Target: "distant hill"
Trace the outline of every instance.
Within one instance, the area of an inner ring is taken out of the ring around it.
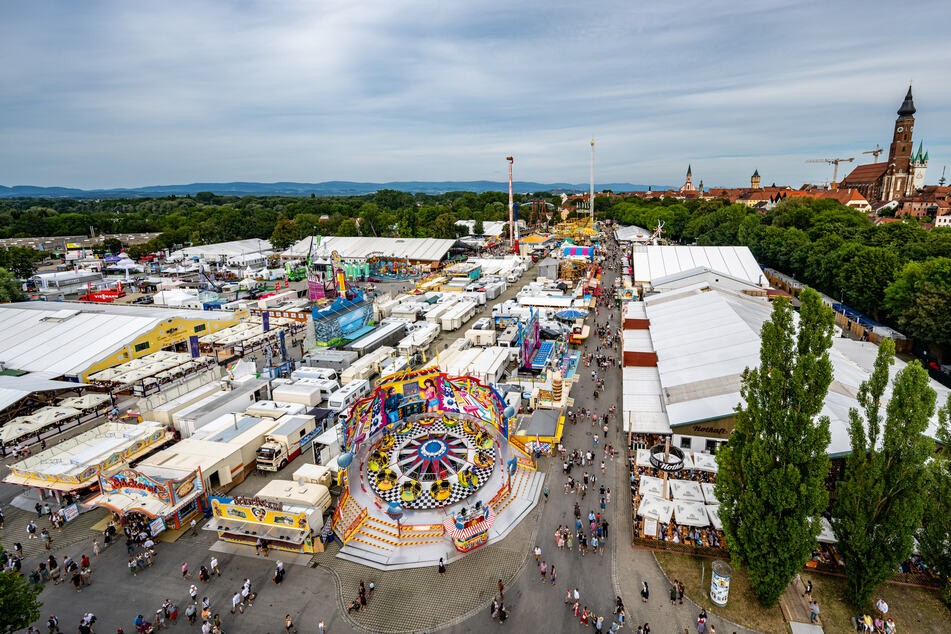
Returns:
[[[199,192],[212,192],[218,195],[239,196],[341,196],[370,194],[382,189],[390,189],[414,193],[437,194],[453,191],[470,191],[478,193],[489,191],[507,191],[507,182],[485,181],[441,181],[437,182],[407,181],[380,183],[341,181],[329,181],[318,183],[279,182],[275,183],[241,182],[215,183],[202,183],[88,190],[62,187],[17,186],[10,187],[0,186],[0,198],[27,197],[71,198],[136,198],[159,197],[171,195],[193,195]],[[547,191],[558,193],[585,192],[589,186],[585,184],[559,183],[544,183],[517,181],[512,186],[516,193]],[[598,191],[609,190],[617,192],[646,190],[649,186],[626,183],[602,183],[595,186]],[[667,189],[668,187],[655,185],[653,189]]]

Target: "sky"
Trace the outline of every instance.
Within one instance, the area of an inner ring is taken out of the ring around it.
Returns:
[[[0,184],[99,188],[218,181],[281,181],[506,180],[506,156],[514,155],[516,180],[587,183],[591,140],[596,138],[596,181],[667,185],[682,184],[687,164],[706,186],[742,186],[757,168],[765,184],[820,183],[832,179],[832,165],[805,163],[810,158],[855,157],[858,164],[872,161],[864,151],[889,145],[897,109],[912,79],[916,108],[915,144],[922,139],[930,155],[926,184],[936,183],[944,164],[951,164],[951,4],[945,0],[912,2],[759,0],[755,2],[544,0],[457,2],[390,0],[115,2],[4,2],[0,17]]]

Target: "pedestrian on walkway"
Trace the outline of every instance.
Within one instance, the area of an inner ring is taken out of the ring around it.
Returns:
[[[810,623],[817,623],[819,618],[819,614],[820,612],[818,603],[816,601],[812,601],[810,607]]]
[[[241,596],[240,591],[236,591],[232,598],[232,604],[231,613],[235,614],[236,609],[242,613],[243,613],[244,606],[241,602]]]
[[[296,628],[294,625],[290,615],[288,613],[285,618],[285,632],[296,632]]]
[[[187,562],[183,562],[181,569],[183,579],[187,579],[190,577]]]
[[[497,583],[500,598],[504,598],[504,589],[505,587],[503,582],[501,578],[500,578]]]
[[[219,563],[216,556],[212,556],[210,563],[210,572],[216,576],[220,577],[221,575],[219,567]]]
[[[194,604],[197,604],[197,597],[198,591],[196,585],[192,584],[189,589],[189,594],[191,598],[191,602]]]
[[[548,569],[547,563],[543,560],[539,566],[540,576],[543,584],[546,580]]]
[[[540,562],[541,550],[540,546],[536,545],[534,549],[534,556],[537,566]]]
[[[552,586],[556,586],[556,580],[557,578],[555,570],[555,566],[554,563],[551,567],[550,578],[550,582]]]
[[[647,602],[649,597],[649,589],[647,581],[642,581],[642,588],[641,593],[642,602]]]
[[[446,572],[446,567],[443,559],[442,556],[439,560],[438,567],[438,572],[440,576],[444,576]]]

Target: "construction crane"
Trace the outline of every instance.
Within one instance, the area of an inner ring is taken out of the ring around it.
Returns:
[[[830,185],[830,189],[835,189],[838,184],[837,176],[838,166],[840,162],[851,162],[855,160],[853,156],[852,158],[835,158],[831,159],[827,158],[821,159],[815,159],[804,161],[807,163],[826,163],[834,165],[834,170],[833,181]]]
[[[878,157],[884,150],[877,144],[875,150],[865,151],[861,153],[866,154],[870,154],[874,155],[874,161],[876,162],[878,161]]]

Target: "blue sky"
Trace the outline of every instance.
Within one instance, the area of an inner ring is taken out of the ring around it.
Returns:
[[[889,144],[895,113],[912,78],[918,111],[915,135],[931,153],[926,183],[936,183],[943,165],[951,162],[951,49],[951,2],[828,1],[512,2],[361,1],[279,2],[6,2],[0,16],[0,184],[62,185],[88,188],[215,181],[432,180],[506,179],[506,155],[514,155],[517,180],[586,182],[590,139],[597,138],[597,181],[680,184],[688,162],[705,185],[743,185],[757,168],[765,183],[798,184],[831,179],[831,166],[806,164],[805,159],[839,156],[871,161],[862,151]]]

